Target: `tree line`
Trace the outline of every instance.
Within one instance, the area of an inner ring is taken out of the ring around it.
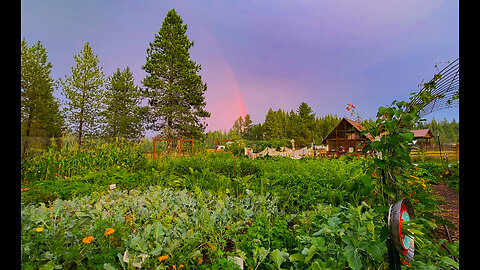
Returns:
[[[57,80],[53,79],[51,75],[52,64],[47,58],[47,51],[40,41],[30,47],[24,37],[21,43],[21,135],[24,140],[22,146],[24,150],[28,148],[28,137],[59,137],[63,131],[69,131],[75,135],[80,146],[84,137],[119,137],[131,140],[136,140],[142,137],[146,129],[157,131],[160,137],[171,138],[203,138],[205,126],[205,119],[211,115],[204,108],[206,104],[204,96],[207,87],[198,73],[202,67],[190,59],[189,51],[195,42],[189,40],[186,34],[187,26],[173,8],[167,14],[160,29],[147,49],[146,63],[141,68],[148,73],[142,82],[143,88],[136,85],[130,67],[118,68],[109,77],[105,76],[98,56],[87,41],[78,54],[74,55],[75,64],[71,69],[71,73]],[[60,88],[64,101],[61,101],[53,96],[54,88]]]
[[[341,120],[338,116],[329,114],[321,117],[316,117],[316,115],[307,103],[302,102],[296,111],[292,110],[289,112],[279,109],[275,112],[271,107],[267,112],[263,123],[253,124],[248,113],[244,118],[240,116],[233,124],[232,128],[228,132],[219,130],[215,131],[208,131],[206,134],[206,141],[207,145],[214,145],[214,140],[239,139],[250,141],[276,141],[278,145],[289,146],[291,139],[295,139],[295,146],[300,147],[311,146],[311,144],[319,145],[322,141],[329,133]]]
[[[146,61],[142,68],[148,75],[141,82],[143,87],[136,85],[130,67],[117,68],[110,76],[105,76],[98,56],[87,41],[79,53],[74,56],[75,64],[64,78],[53,79],[51,75],[52,63],[48,60],[46,48],[39,41],[29,47],[25,37],[21,42],[21,133],[23,151],[29,147],[29,137],[60,137],[65,130],[75,135],[80,146],[85,137],[106,138],[119,137],[131,140],[139,140],[146,130],[158,131],[157,137],[177,139],[183,138],[204,139],[208,145],[214,145],[214,140],[235,139],[242,139],[250,141],[277,141],[279,145],[289,145],[290,140],[294,138],[296,147],[302,147],[314,144],[318,145],[342,119],[335,115],[317,116],[305,102],[301,103],[296,111],[268,110],[263,123],[254,124],[249,115],[237,118],[229,131],[210,131],[205,134],[206,120],[211,114],[204,109],[206,104],[204,94],[208,87],[199,74],[201,66],[190,59],[189,49],[195,44],[186,36],[187,26],[173,8],[166,15],[160,29],[146,51]],[[435,134],[439,134],[441,143],[458,143],[458,122],[449,123],[445,120],[437,123],[434,119],[429,123],[419,123],[416,128],[430,128]],[[65,100],[61,101],[53,96],[54,88],[59,88]]]
[[[306,103],[302,102],[296,111],[287,112],[281,109],[275,111],[270,108],[267,113],[263,122],[253,124],[249,113],[244,117],[240,117],[234,121],[232,127],[228,130],[223,130],[207,131],[205,140],[206,144],[213,147],[215,140],[237,140],[241,139],[262,146],[271,146],[275,147],[282,146],[290,146],[290,140],[294,138],[296,147],[310,147],[312,143],[315,145],[320,145],[322,141],[340,122],[342,118],[335,115],[328,114],[324,116],[318,117]],[[438,143],[438,135],[441,144],[457,144],[459,141],[459,123],[454,119],[450,123],[446,118],[439,122],[433,118],[430,122],[421,121],[417,122],[415,126],[409,127],[412,129],[430,129],[435,137],[433,144]],[[374,120],[369,119],[358,122],[363,126],[368,122]],[[262,142],[271,142],[269,143],[260,143]]]
[[[415,127],[417,129],[430,129],[435,137],[434,143],[438,143],[438,139],[440,140],[440,144],[459,144],[459,123],[454,119],[450,122],[445,118],[441,121],[436,121],[433,117],[430,122],[418,122]]]

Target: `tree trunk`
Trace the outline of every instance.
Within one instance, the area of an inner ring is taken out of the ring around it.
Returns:
[[[24,144],[23,148],[22,157],[24,157],[27,149],[28,147],[28,142],[30,134],[31,125],[32,119],[32,113],[30,113],[28,118],[26,131]]]

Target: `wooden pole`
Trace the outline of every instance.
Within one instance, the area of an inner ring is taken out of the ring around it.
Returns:
[[[152,159],[155,160],[155,152],[156,142],[156,138],[154,138],[153,141],[153,151],[152,156],[153,154]]]
[[[61,143],[61,147],[60,151],[62,151],[63,147],[64,137],[64,133],[62,130],[62,138]]]

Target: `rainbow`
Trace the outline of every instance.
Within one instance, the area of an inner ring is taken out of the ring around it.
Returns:
[[[233,71],[231,67],[222,56],[222,64],[224,67],[228,75],[228,84],[229,88],[234,90],[235,91],[236,101],[238,102],[238,106],[240,110],[239,114],[245,119],[246,113],[245,105],[240,88],[236,79]]]
[[[237,80],[234,72],[231,66],[227,61],[220,46],[212,34],[209,30],[204,21],[200,18],[196,12],[192,10],[187,6],[179,3],[181,11],[180,16],[184,11],[187,18],[188,17],[195,23],[195,27],[201,32],[201,36],[205,38],[204,43],[208,44],[211,46],[210,50],[214,51],[216,55],[216,60],[218,60],[221,68],[225,75],[226,82],[221,86],[226,88],[227,92],[233,91],[234,93],[232,97],[230,93],[230,98],[235,98],[235,104],[228,104],[228,107],[221,111],[224,116],[231,115],[232,119],[237,119],[239,115],[245,118],[246,114],[246,110],[244,100]]]

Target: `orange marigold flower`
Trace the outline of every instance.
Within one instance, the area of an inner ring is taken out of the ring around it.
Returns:
[[[208,243],[206,243],[209,248],[214,251],[216,250],[216,247],[210,243],[206,242]]]
[[[84,238],[83,238],[82,242],[86,244],[87,244],[91,243],[94,239],[94,237],[92,236],[88,236]]]
[[[167,255],[163,255],[165,256],[161,256],[158,258],[159,262],[160,262],[169,258],[169,256]]]
[[[43,228],[41,227],[39,227],[34,230],[37,232],[42,232],[43,230]]]
[[[112,228],[108,228],[107,230],[106,228],[104,235],[105,233],[105,237],[106,236],[113,234],[115,230]]]

